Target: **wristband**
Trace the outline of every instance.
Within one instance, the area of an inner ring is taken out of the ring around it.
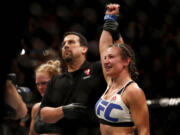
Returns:
[[[103,29],[104,30],[105,30],[111,33],[112,36],[114,41],[118,40],[120,36],[119,27],[119,25],[117,21],[111,20],[107,20],[104,22]]]
[[[110,14],[106,14],[104,17],[104,21],[109,20],[117,21],[118,19],[119,18],[115,15]]]

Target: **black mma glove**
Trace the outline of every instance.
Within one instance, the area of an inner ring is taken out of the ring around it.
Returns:
[[[87,111],[87,107],[79,103],[73,103],[66,105],[62,107],[64,114],[64,118],[69,119],[85,119],[83,118],[88,117]]]
[[[118,17],[114,15],[108,15],[108,14],[104,16],[104,22],[105,20],[103,27],[103,29],[111,33],[112,36],[114,41],[118,40],[119,39],[121,35],[118,28],[119,28],[119,25],[117,21],[118,19]]]

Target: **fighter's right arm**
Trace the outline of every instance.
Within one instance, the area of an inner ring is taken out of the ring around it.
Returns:
[[[104,23],[103,30],[100,37],[99,46],[100,56],[103,70],[104,76],[108,84],[109,82],[110,84],[110,78],[107,77],[104,71],[104,63],[103,65],[104,58],[104,54],[107,49],[109,45],[114,44],[112,43],[117,42],[122,43],[123,41],[122,37],[120,36],[120,32],[118,32],[118,23],[116,19],[118,18],[119,12],[119,5],[117,4],[108,4],[106,8],[107,8],[106,13],[105,11]]]

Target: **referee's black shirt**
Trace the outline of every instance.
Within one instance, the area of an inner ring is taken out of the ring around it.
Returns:
[[[90,117],[86,118],[85,117],[86,121],[84,121],[84,118],[78,118],[75,120],[71,120],[63,119],[58,122],[60,127],[66,129],[70,130],[73,128],[84,127],[91,128],[96,127],[100,124],[96,121],[96,117],[94,112],[94,108],[95,104],[105,90],[107,85],[103,75],[102,69],[100,61],[92,63],[85,61],[79,70],[78,70],[74,72],[70,72],[66,71],[60,75],[53,77],[49,83],[45,94],[42,101],[41,108],[45,106],[56,107],[69,104],[72,103],[81,103],[85,105],[89,108],[89,111],[87,112]]]

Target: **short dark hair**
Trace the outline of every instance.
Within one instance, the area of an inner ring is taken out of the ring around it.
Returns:
[[[77,32],[66,32],[63,36],[64,39],[67,35],[75,35],[79,37],[80,45],[83,46],[88,46],[88,43],[86,38],[81,34]]]

